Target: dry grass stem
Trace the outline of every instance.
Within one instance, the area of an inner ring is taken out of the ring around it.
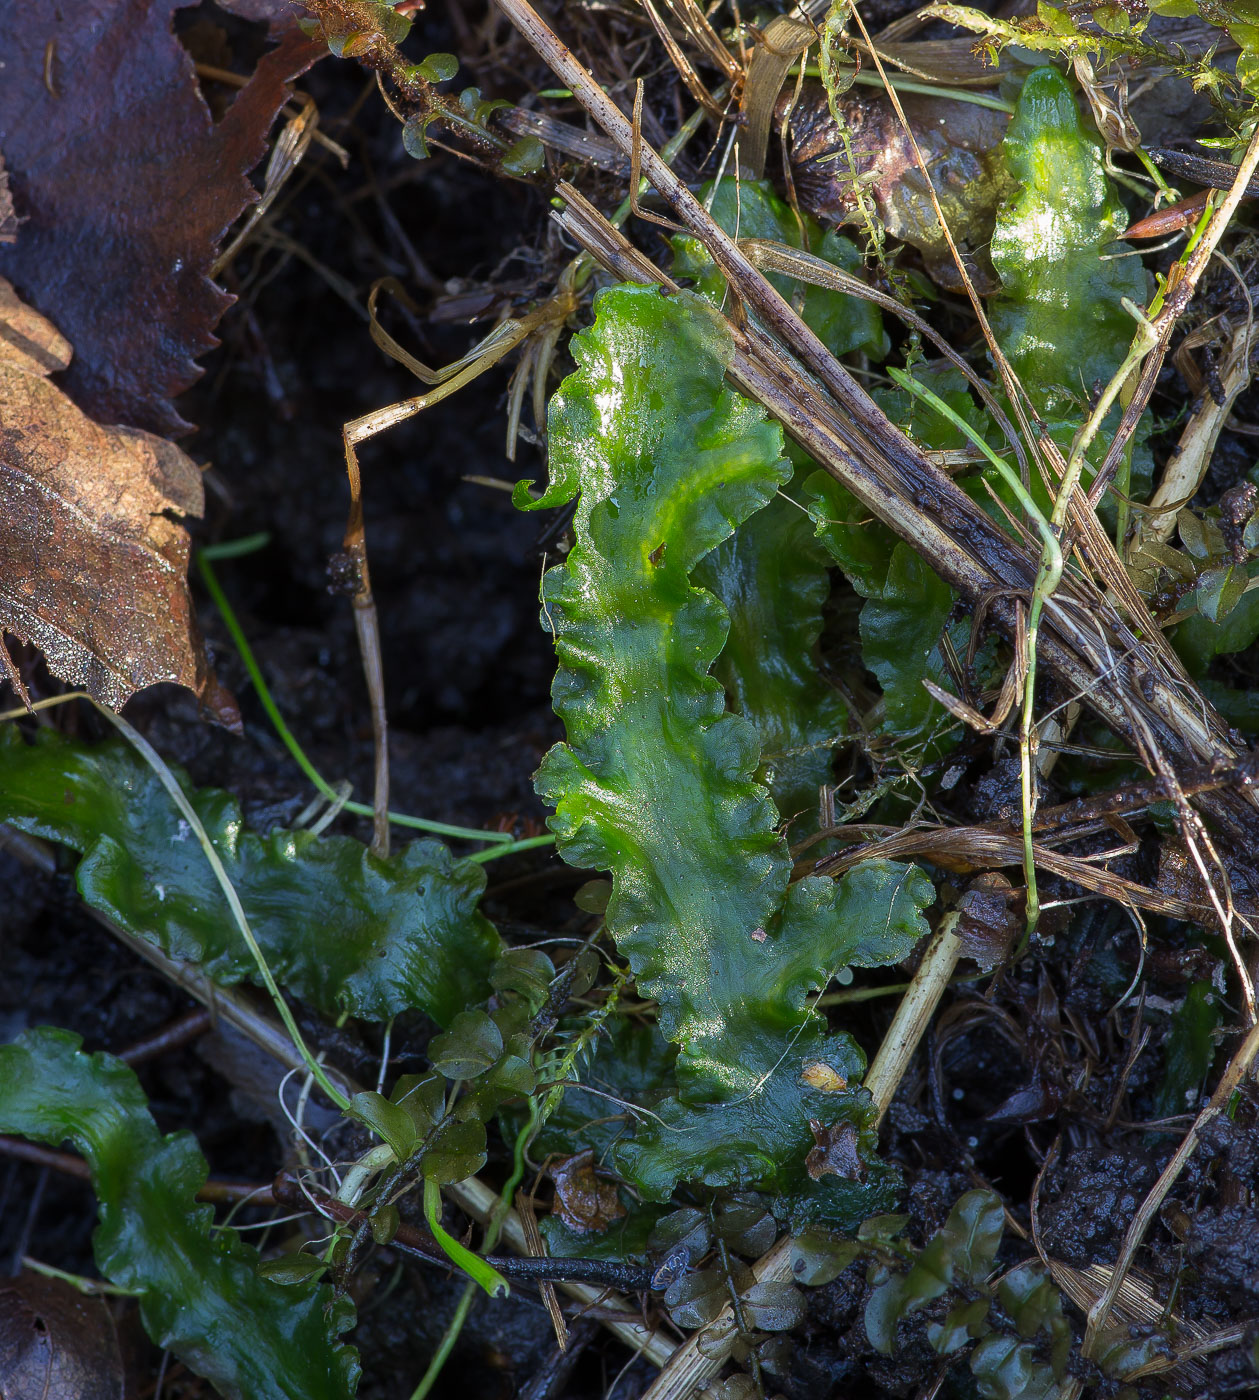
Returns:
[[[1034,557],[998,527],[894,426],[808,330],[735,242],[723,233],[648,144],[635,142],[632,125],[525,0],[496,1],[625,154],[638,157],[642,171],[700,241],[762,324],[732,325],[737,350],[730,377],[743,391],[758,399],[815,458],[976,606],[988,599],[988,616],[1012,639],[1018,631],[1018,593],[1029,594],[1037,572]],[[1236,763],[1239,756],[1226,727],[1174,660],[1130,583],[1123,599],[1136,613],[1131,622],[1085,573],[1070,571],[1046,609],[1039,645],[1041,661],[1073,700],[1082,698],[1164,778],[1186,764]],[[619,277],[672,285],[569,186],[559,187],[568,204],[559,218],[566,231]],[[1236,849],[1259,844],[1259,814],[1250,791],[1224,790],[1203,794],[1201,803]],[[1105,556],[1094,516],[1075,510],[1091,519],[1089,563]],[[1112,574],[1122,572],[1107,540]]]

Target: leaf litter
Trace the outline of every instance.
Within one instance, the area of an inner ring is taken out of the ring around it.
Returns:
[[[200,470],[179,447],[151,433],[128,427],[102,427],[86,415],[51,377],[72,364],[72,347],[50,322],[19,300],[10,284],[0,279],[0,554],[0,629],[39,647],[54,674],[118,709],[138,690],[164,681],[184,686],[206,702],[227,722],[234,721],[234,708],[208,667],[187,581],[190,542],[184,520],[203,513],[204,494]]]
[[[212,332],[233,298],[208,276],[224,233],[258,194],[247,176],[265,154],[272,123],[288,96],[288,83],[312,65],[322,51],[296,30],[260,58],[256,72],[216,124],[201,94],[191,58],[172,30],[172,19],[188,0],[87,0],[63,11],[38,5],[8,4],[4,25],[5,78],[0,87],[0,143],[22,232],[13,247],[0,248],[0,270],[27,303],[55,320],[76,351],[64,388],[83,411],[98,420],[169,435],[189,430],[171,401],[201,374],[196,359],[218,344]]]

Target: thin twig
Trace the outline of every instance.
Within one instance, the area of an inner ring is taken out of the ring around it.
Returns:
[[[342,548],[351,562],[354,590],[352,596],[354,622],[368,691],[372,722],[375,764],[373,800],[373,852],[383,858],[389,854],[389,782],[388,727],[378,615],[371,587],[366,545],[360,469],[350,430],[353,425],[348,425],[343,433],[346,466],[351,498],[350,510]]]
[[[960,915],[951,913],[944,916],[926,948],[914,977],[896,1012],[864,1081],[873,1098],[877,1111],[876,1123],[882,1122],[913,1054],[951,978],[961,952]]]
[[[503,1256],[483,1255],[482,1261],[508,1278],[534,1282],[594,1281],[600,1284],[630,1290],[646,1290],[650,1285],[653,1271],[609,1260],[539,1256]],[[290,1207],[302,1208],[313,1207],[329,1219],[357,1227],[369,1221],[366,1213],[348,1205],[309,1182],[298,1183],[288,1172],[282,1172],[272,1188],[275,1199]],[[447,1270],[451,1262],[436,1237],[411,1225],[401,1222],[388,1244],[400,1253]]]
[[[1034,561],[902,437],[892,460],[867,441],[859,453],[852,450],[853,425],[775,343],[755,328],[729,327],[736,346],[729,373],[736,386],[765,405],[795,439],[869,509],[911,544],[937,571],[1017,639],[1022,608],[1015,595],[1029,592],[1034,582]],[[1060,590],[1051,602],[1048,629],[1038,641],[1038,652],[1072,699],[1084,699],[1159,772],[1153,741],[1158,736],[1189,765],[1237,766],[1241,760],[1223,724],[1190,682],[1156,627],[1144,631],[1152,651],[1115,612],[1105,596],[1092,592],[1087,578],[1072,576],[1068,593]],[[557,188],[566,205],[554,215],[566,231],[617,277],[676,289],[676,284],[643,256],[576,190],[562,182]],[[1251,792],[1223,789],[1203,795],[1203,803],[1240,848],[1259,839]],[[1113,545],[1101,532],[1102,545],[1114,559]]]
[[[736,291],[779,340],[753,322],[732,326],[736,349],[730,373],[737,386],[764,404],[802,445],[874,514],[914,547],[946,580],[974,602],[994,597],[988,614],[1008,637],[1016,636],[1021,603],[1009,591],[1032,592],[1036,563],[887,419],[649,145],[640,142],[641,170],[699,239]],[[1046,630],[1037,645],[1046,666],[1071,695],[1085,696],[1107,724],[1145,756],[1152,741],[1170,759],[1194,764],[1237,757],[1226,726],[1163,648],[1157,631],[1150,642],[1137,635],[1087,577],[1082,577],[1046,605]],[[633,126],[525,0],[495,1],[628,157],[634,152]],[[669,280],[638,255],[576,191],[561,185],[567,207],[559,216],[566,229],[618,275],[669,285]],[[1259,842],[1259,813],[1252,793],[1224,791],[1202,798],[1218,825],[1239,848]]]
[[[290,730],[271,693],[251,645],[223,589],[214,566],[220,560],[235,558],[266,542],[268,536],[258,535],[204,548],[196,552],[197,566],[203,582],[220,614],[253,685],[259,701],[281,741],[298,766],[322,796],[331,802],[338,800],[337,791],[317,770]],[[430,821],[390,811],[386,814],[392,823],[456,839],[483,841],[496,846],[513,845],[510,834]],[[374,816],[374,809],[358,802],[342,801],[342,809],[359,815]]]
[[[74,1154],[51,1149],[18,1137],[0,1135],[0,1156],[29,1162],[90,1183],[92,1176],[91,1167],[85,1159]],[[229,1203],[269,1206],[276,1203],[270,1185],[262,1183],[209,1180],[196,1190],[196,1199],[201,1202],[218,1204]]]
[[[1233,1095],[1251,1072],[1259,1049],[1259,1024],[1252,1025],[1243,1042],[1230,1061],[1214,1093],[1132,1220],[1112,1269],[1108,1286],[1089,1313],[1083,1348],[1085,1356],[1092,1355],[1098,1338],[1104,1327],[1146,1233],[1167,1194],[1194,1152],[1206,1126],[1228,1108]]]

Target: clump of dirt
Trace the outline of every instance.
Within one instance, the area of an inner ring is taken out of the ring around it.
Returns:
[[[1043,1245],[1052,1255],[1081,1268],[1098,1261],[1113,1257],[1128,1225],[1157,1176],[1157,1169],[1147,1154],[1138,1150],[1110,1151],[1084,1149],[1068,1154],[1046,1183],[1039,1209]]]

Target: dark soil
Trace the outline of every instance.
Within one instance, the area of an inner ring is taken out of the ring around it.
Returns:
[[[1163,1076],[1168,1010],[1202,972],[1183,930],[1162,930],[1164,953],[1144,959],[1130,924],[1086,911],[1041,940],[1023,962],[954,995],[937,1019],[889,1115],[885,1152],[903,1171],[911,1238],[928,1240],[962,1192],[984,1183],[1001,1192],[1013,1216],[1000,1261],[1007,1268],[1033,1255],[1029,1203],[1036,1195],[1041,1248],[1077,1270],[1112,1261],[1128,1225],[1191,1120],[1146,1129]],[[522,440],[515,465],[504,459],[506,377],[501,368],[361,450],[370,565],[383,630],[395,804],[434,819],[532,833],[546,817],[530,776],[560,730],[548,703],[554,656],[538,618],[538,585],[547,550],[538,519],[515,512],[507,494],[463,479],[541,476],[538,451]],[[207,468],[209,511],[195,533],[202,544],[267,531],[266,549],[220,566],[220,574],[285,717],[321,773],[371,791],[371,727],[349,602],[329,589],[328,562],[340,547],[348,503],[340,425],[417,391],[415,381],[373,347],[364,321],[307,262],[270,250],[237,259],[236,305],[201,382],[178,406],[200,429],[187,447]],[[303,83],[321,105],[322,128],[353,152],[349,173],[318,150],[285,192],[280,227],[362,299],[374,278],[398,275],[427,308],[487,283],[526,294],[556,258],[543,195],[442,154],[421,165],[404,156],[394,120],[351,65],[326,62]],[[76,900],[70,862],[47,874],[0,849],[0,915],[5,975],[0,992],[0,1040],[44,1022],[77,1030],[90,1049],[124,1050],[179,1018],[194,1005],[105,931]],[[1213,1124],[1150,1231],[1140,1265],[1154,1298],[1175,1297],[1178,1315],[1207,1333],[1237,1324],[1248,1341],[1259,1317],[1259,1155],[1252,1098]],[[292,823],[311,793],[271,730],[220,619],[203,595],[200,616],[221,678],[241,700],[243,738],[205,724],[184,692],[156,689],[136,699],[127,713],[168,759],[183,764],[197,783],[231,789],[256,828]],[[522,1393],[572,1398],[639,1395],[652,1373],[596,1328],[579,1329],[576,1368],[550,1392],[539,1387],[556,1353],[551,1325],[537,1295],[521,1288],[509,1303],[476,1305],[434,1395],[490,1400]],[[200,1042],[143,1063],[138,1072],[162,1129],[194,1128],[215,1175],[264,1183],[284,1164],[272,1083],[222,1044]],[[907,1330],[897,1356],[878,1357],[865,1339],[866,1266],[858,1264],[810,1296],[809,1316],[777,1384],[792,1400],[929,1395],[941,1367],[920,1326]],[[378,1250],[354,1279],[365,1400],[405,1400],[447,1325],[464,1285],[435,1270],[420,1272]],[[0,1160],[0,1274],[18,1271],[23,1256],[90,1275],[94,1203],[86,1184],[43,1166]],[[580,879],[550,852],[533,852],[494,865],[487,909],[503,928],[564,929]],[[1233,1395],[1257,1387],[1245,1348],[1207,1355],[1188,1389],[1153,1380],[1137,1394]],[[389,314],[392,331],[432,365],[458,358],[481,332],[465,325]],[[142,1339],[129,1304],[113,1304],[129,1346],[132,1395],[151,1395],[162,1361]],[[972,815],[982,821],[1018,802],[1015,775],[995,766],[970,787]],[[862,1004],[853,1028],[867,1048],[876,1046],[896,1003],[891,997]],[[318,1027],[316,1038],[350,1069],[374,1063],[375,1050]],[[205,1395],[205,1388],[174,1366],[165,1372],[163,1396]],[[425,39],[431,49],[459,47],[435,3]],[[394,1049],[402,1069],[425,1029],[400,1027]],[[242,26],[208,6],[199,14],[234,39]],[[339,828],[367,838],[367,824],[342,817]],[[885,23],[904,7],[890,0],[877,17]]]

